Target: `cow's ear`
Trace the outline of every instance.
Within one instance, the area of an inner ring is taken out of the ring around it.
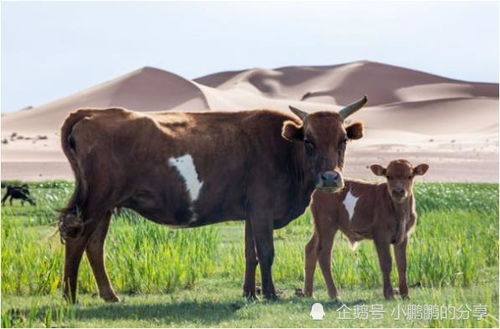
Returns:
[[[350,140],[355,140],[359,139],[363,137],[363,124],[360,122],[354,122],[354,123],[346,127],[347,137]]]
[[[427,164],[421,164],[419,165],[413,169],[414,176],[415,175],[424,175],[427,171],[429,167],[429,165]]]
[[[303,141],[304,138],[303,127],[299,125],[292,121],[286,121],[283,126],[282,133],[282,135],[286,140],[291,141]]]
[[[370,166],[370,168],[375,175],[380,176],[386,176],[386,169],[380,165],[376,164],[374,164]]]

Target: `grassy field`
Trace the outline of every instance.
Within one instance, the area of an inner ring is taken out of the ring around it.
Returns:
[[[374,248],[370,241],[362,242],[357,251],[350,250],[346,239],[339,234],[334,247],[333,273],[341,294],[338,302],[329,301],[322,278],[317,270],[315,299],[295,297],[295,289],[302,287],[303,249],[311,234],[310,213],[306,213],[285,228],[275,232],[276,256],[273,272],[277,289],[282,297],[278,302],[248,301],[241,297],[244,263],[242,223],[230,223],[195,229],[174,230],[146,221],[128,210],[114,216],[107,242],[107,267],[115,288],[122,299],[119,304],[107,304],[96,297],[97,290],[87,260],[82,261],[79,279],[79,305],[72,306],[65,303],[61,295],[63,249],[55,230],[56,209],[64,204],[72,190],[72,184],[64,182],[31,183],[31,189],[38,205],[21,207],[16,200],[13,206],[2,207],[2,272],[1,276],[2,306],[2,327],[220,327],[498,327],[498,185],[482,184],[418,184],[415,190],[420,221],[409,243],[409,267],[410,301],[385,301],[382,295],[381,276]],[[322,321],[312,321],[309,313],[314,302],[323,303],[326,314]],[[393,283],[397,282],[397,272],[393,270]]]

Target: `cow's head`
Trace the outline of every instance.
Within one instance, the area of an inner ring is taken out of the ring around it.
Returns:
[[[403,203],[408,197],[412,195],[414,177],[418,175],[424,175],[427,171],[429,167],[427,164],[421,164],[413,168],[409,161],[405,160],[395,160],[390,162],[387,168],[385,168],[378,164],[374,164],[370,167],[373,173],[378,176],[385,176],[387,179],[387,186],[389,194],[393,200],[398,203]]]
[[[347,141],[361,138],[363,134],[363,125],[359,121],[346,126],[344,123],[345,118],[357,111],[367,102],[366,96],[361,99],[347,106],[338,112],[328,111],[316,112],[309,114],[294,107],[290,106],[291,111],[301,119],[301,125],[291,121],[286,121],[283,127],[282,136],[289,141],[301,143],[305,150],[305,159],[307,168],[317,179],[317,183],[316,188],[329,192],[335,192],[344,186],[342,175],[342,170],[344,159],[344,155]]]

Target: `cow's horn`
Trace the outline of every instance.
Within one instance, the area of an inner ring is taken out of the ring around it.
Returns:
[[[289,106],[289,109],[303,121],[304,121],[307,115],[307,113],[299,109],[292,106]]]
[[[351,104],[343,108],[338,112],[340,116],[344,118],[344,119],[351,115],[360,109],[365,105],[367,101],[367,97],[363,96],[362,98]]]

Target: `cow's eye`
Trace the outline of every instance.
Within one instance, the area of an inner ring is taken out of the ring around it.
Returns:
[[[408,175],[408,179],[412,179],[412,178],[411,174],[409,177]]]
[[[387,176],[387,177],[388,180],[392,180],[393,177],[391,176]]]
[[[313,142],[307,139],[305,139],[304,142],[307,147],[313,149],[315,148],[315,146]]]

